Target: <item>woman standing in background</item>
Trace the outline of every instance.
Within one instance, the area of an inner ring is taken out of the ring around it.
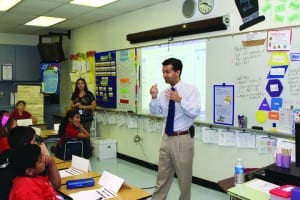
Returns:
[[[71,108],[76,109],[79,111],[80,115],[80,121],[84,128],[89,132],[92,124],[93,119],[94,111],[96,107],[96,102],[93,93],[88,90],[87,85],[85,79],[81,78],[79,78],[76,82],[74,91],[71,98],[71,102],[70,104]]]

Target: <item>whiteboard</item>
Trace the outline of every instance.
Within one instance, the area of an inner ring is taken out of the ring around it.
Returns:
[[[235,113],[234,126],[238,126],[237,119],[237,115],[245,115],[248,119],[248,129],[252,126],[261,126],[268,131],[272,128],[272,123],[277,121],[267,119],[265,123],[257,123],[255,115],[265,97],[269,103],[271,102],[271,98],[266,89],[268,81],[267,76],[270,70],[269,61],[271,53],[267,51],[266,44],[266,40],[263,45],[243,47],[242,42],[246,39],[247,33],[243,34],[207,39],[207,91],[206,98],[207,122],[212,123],[213,121],[213,85],[225,83],[231,85],[232,83],[235,87]],[[279,97],[283,99],[282,108],[290,108],[292,104],[296,108],[300,108],[300,61],[291,62],[291,60],[284,78],[280,79],[284,89]],[[292,31],[292,36],[291,50],[287,54],[295,52],[300,52],[300,32],[299,28],[294,28]],[[280,130],[282,127],[277,126],[278,131],[286,132],[284,130]],[[263,34],[267,35],[267,32],[262,32]]]
[[[200,92],[201,100],[201,114],[199,119],[205,120],[205,112],[206,104],[205,100],[206,81],[206,40],[194,40],[192,41],[185,41],[167,44],[163,44],[154,46],[150,46],[141,48],[141,88],[140,92],[141,96],[141,109],[140,113],[149,113],[149,104],[151,97],[149,92],[151,85],[157,84],[160,91],[170,86],[165,83],[162,72],[162,62],[168,58],[172,57],[180,59],[182,61],[183,67],[181,76],[181,80],[196,86]]]

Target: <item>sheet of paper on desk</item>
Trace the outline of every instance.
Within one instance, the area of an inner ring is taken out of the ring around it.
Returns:
[[[36,135],[41,136],[41,128],[35,127],[32,126],[32,127],[35,131]]]
[[[82,191],[70,194],[69,196],[74,200],[81,200],[85,199],[90,200],[103,200],[112,198],[118,196],[117,194],[110,190],[104,187],[103,187],[99,189],[90,190],[86,191]]]
[[[74,168],[69,168],[67,169],[59,170],[60,177],[63,178],[65,177],[77,175],[82,173],[83,172],[79,170]]]
[[[32,119],[21,119],[17,120],[17,125],[20,126],[28,126],[33,124],[32,121]]]
[[[99,184],[102,186],[105,186],[103,187],[108,188],[113,191],[117,193],[121,187],[125,180],[117,176],[106,171],[105,170],[102,174],[98,183]]]
[[[247,186],[248,186],[254,189],[264,192],[269,193],[270,190],[275,188],[279,186],[272,183],[258,179],[253,179],[255,180],[249,181],[247,184],[246,182]]]
[[[88,172],[90,170],[91,172],[91,165],[89,160],[75,155],[72,155],[72,160],[71,167],[81,170],[85,172]]]

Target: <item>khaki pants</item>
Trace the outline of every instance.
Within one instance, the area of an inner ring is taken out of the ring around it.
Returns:
[[[189,134],[177,136],[168,136],[165,134],[162,139],[162,143],[160,148],[159,163],[157,178],[157,184],[151,200],[165,200],[169,191],[175,172],[178,178],[180,194],[179,200],[190,200],[191,198],[192,169],[193,164],[194,148],[194,141]]]

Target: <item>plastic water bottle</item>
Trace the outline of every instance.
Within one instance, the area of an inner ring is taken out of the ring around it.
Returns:
[[[235,164],[235,185],[244,183],[245,176],[244,175],[244,166],[243,162],[241,158],[238,158]]]

